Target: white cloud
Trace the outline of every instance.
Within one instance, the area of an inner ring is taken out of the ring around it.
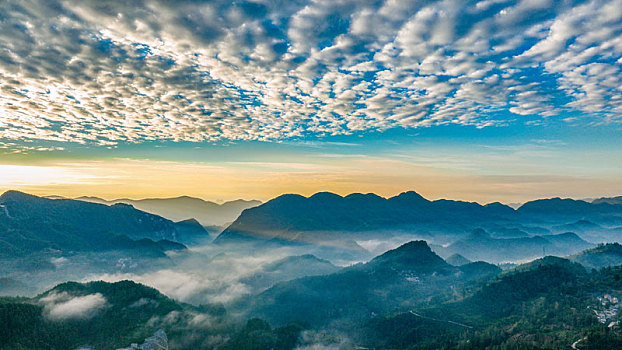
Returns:
[[[191,273],[166,269],[140,275],[128,273],[104,274],[87,278],[86,280],[103,280],[109,282],[116,282],[129,279],[144,284],[154,287],[166,295],[174,299],[186,302],[193,302],[197,304],[211,302],[229,302],[251,292],[243,285],[229,280],[223,280],[212,278],[207,278],[201,274]]]
[[[287,255],[288,250],[283,251],[273,251],[269,254],[253,256],[245,256],[234,254],[221,254],[215,253],[215,257],[206,262],[202,256],[191,257],[180,261],[174,266],[169,269],[164,269],[142,274],[126,273],[120,273],[89,276],[83,281],[103,280],[109,282],[115,282],[125,280],[132,280],[156,288],[164,294],[177,300],[196,304],[215,303],[230,303],[251,293],[251,288],[239,280],[258,270],[265,264]],[[221,252],[215,247],[206,247],[208,252]]]
[[[103,295],[99,293],[92,294],[81,296],[72,296],[64,291],[60,293],[52,293],[40,299],[40,302],[44,304],[44,315],[53,320],[78,319],[87,319],[94,316],[107,305],[107,301]]]
[[[413,127],[452,123],[482,126],[508,123],[507,113],[549,117],[577,111],[583,119],[605,121],[619,119],[622,103],[620,96],[622,44],[622,7],[617,0],[594,0],[585,2],[537,0],[509,1],[490,0],[469,4],[450,0],[423,2],[392,0],[370,3],[351,0],[330,1],[214,2],[139,0],[130,3],[118,1],[31,0],[25,1],[10,0],[0,3],[0,119],[0,139],[88,143],[108,146],[120,142],[142,142],[148,140],[199,141],[230,140],[277,140],[310,135],[331,135],[385,129],[398,126]],[[8,143],[13,150],[24,146]],[[536,94],[519,94],[529,89]]]

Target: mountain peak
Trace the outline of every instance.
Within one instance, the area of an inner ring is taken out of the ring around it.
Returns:
[[[9,190],[0,195],[0,200],[4,201],[15,200],[34,199],[39,197],[29,194],[15,190]]]
[[[577,273],[581,273],[585,272],[584,267],[579,264],[572,261],[568,259],[554,256],[546,256],[515,267],[512,271],[524,271],[535,270],[544,266],[554,266],[566,269]]]
[[[201,225],[198,220],[197,220],[194,218],[190,218],[188,219],[187,219],[176,222],[174,223],[178,224],[192,226],[201,226]]]
[[[266,204],[272,202],[292,201],[297,200],[301,200],[305,199],[305,197],[299,194],[283,194],[276,197],[274,198],[265,203]]]
[[[236,200],[227,201],[219,205],[223,206],[227,205],[244,204],[253,204],[258,205],[263,203],[259,200],[251,199],[252,200],[240,199],[234,199]]]
[[[337,194],[330,192],[318,192],[309,197],[309,199],[318,200],[336,200],[343,199],[343,197]]]
[[[503,204],[499,202],[493,202],[485,205],[483,206],[487,208],[496,210],[502,213],[512,214],[515,210],[515,209],[510,206]]]
[[[409,191],[403,192],[398,195],[391,198],[390,199],[390,200],[402,202],[417,203],[428,203],[429,201],[425,198],[416,192],[411,190],[412,191]]]
[[[171,199],[175,199],[192,200],[196,200],[205,201],[202,199],[198,198],[187,195],[182,195]]]
[[[448,263],[454,266],[460,266],[465,265],[471,263],[471,261],[463,256],[457,253],[456,253],[445,259],[447,263]]]
[[[389,251],[371,260],[369,264],[373,266],[385,266],[405,270],[413,270],[421,272],[429,272],[441,270],[450,266],[444,260],[434,253],[425,241],[419,240],[406,243],[399,247]]]
[[[549,214],[565,214],[582,212],[593,209],[597,206],[588,202],[580,200],[576,200],[569,198],[554,197],[549,199],[541,199],[530,201],[525,203],[516,210],[519,212],[526,213]]]
[[[359,193],[352,193],[344,197],[345,199],[352,200],[384,200],[386,199],[374,193],[365,193],[367,194]]]
[[[475,229],[470,233],[469,238],[474,239],[486,239],[491,238],[490,234],[483,229],[482,228],[479,228]]]
[[[590,203],[594,204],[598,204],[605,203],[615,205],[622,204],[622,196],[617,196],[615,197],[604,197],[596,199],[595,199]]]
[[[565,233],[560,233],[556,235],[554,235],[555,237],[562,238],[569,241],[571,240],[576,241],[584,241],[580,236],[573,232],[563,232]]]
[[[427,251],[432,252],[430,247],[429,246],[426,241],[422,240],[415,240],[406,243],[393,250],[389,251],[390,252],[394,251],[395,252],[403,251],[416,252],[424,251],[429,252]]]

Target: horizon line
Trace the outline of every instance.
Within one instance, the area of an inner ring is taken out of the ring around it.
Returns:
[[[361,192],[352,192],[345,195],[329,191],[319,191],[307,196],[299,193],[285,192],[266,200],[254,199],[246,199],[240,198],[229,200],[219,200],[207,199],[202,197],[189,195],[182,195],[167,197],[151,197],[135,198],[123,197],[107,199],[99,196],[89,195],[83,195],[75,197],[69,197],[55,194],[47,195],[42,195],[24,191],[12,189],[7,189],[2,192],[2,196],[8,192],[17,192],[48,199],[60,199],[81,200],[81,198],[91,198],[108,202],[122,201],[125,200],[131,201],[152,200],[165,200],[185,198],[196,199],[219,205],[239,201],[251,202],[256,201],[263,204],[280,197],[290,195],[299,196],[308,199],[319,194],[325,193],[344,198],[354,195],[374,195],[386,200],[408,193],[414,193],[431,202],[442,200],[448,200],[462,202],[476,203],[482,205],[488,205],[498,203],[511,207],[515,209],[526,203],[539,200],[555,199],[583,201],[591,204],[594,200],[601,199],[622,197],[622,195],[596,196],[592,197],[576,198],[563,196],[539,197],[524,201],[512,202],[493,201],[489,202],[482,202],[473,200],[459,199],[454,199],[446,197],[429,199],[413,189],[402,191],[392,196],[385,196],[372,192],[363,193]]]

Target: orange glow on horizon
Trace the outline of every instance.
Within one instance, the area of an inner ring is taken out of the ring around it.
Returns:
[[[519,176],[494,177],[453,172],[449,170],[423,166],[398,160],[370,158],[353,158],[320,163],[222,163],[214,164],[122,159],[99,161],[64,162],[42,165],[0,165],[0,190],[14,189],[38,195],[59,195],[71,198],[87,195],[100,197],[105,199],[171,197],[186,195],[213,201],[222,201],[238,199],[257,199],[265,201],[285,193],[296,193],[308,196],[320,191],[328,191],[343,195],[358,192],[365,193],[372,192],[388,198],[407,190],[413,190],[430,199],[446,198],[474,201],[484,203],[499,201],[506,203],[526,201],[531,199],[556,196],[582,198],[592,196],[596,193],[612,196],[609,189],[615,187],[615,179],[610,179],[552,178],[544,176],[538,179],[530,179]],[[580,189],[569,193],[568,189]]]

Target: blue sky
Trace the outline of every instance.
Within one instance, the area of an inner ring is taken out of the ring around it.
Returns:
[[[193,194],[212,199],[251,197],[266,199],[283,192],[374,191],[386,195],[413,188],[429,196],[480,200],[518,201],[550,195],[585,197],[622,193],[622,160],[622,2],[616,1],[485,0],[481,1],[159,1],[155,0],[111,1],[10,0],[0,3],[0,163],[5,165],[0,187],[16,187],[42,194],[96,194],[107,197]],[[170,186],[154,180],[137,189],[128,187],[144,176],[186,179],[173,169],[193,165],[202,185]],[[43,174],[34,178],[14,175],[23,172]],[[400,171],[381,170],[387,166],[398,167]],[[276,176],[281,186],[268,181]]]

